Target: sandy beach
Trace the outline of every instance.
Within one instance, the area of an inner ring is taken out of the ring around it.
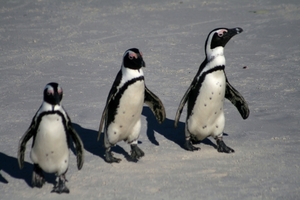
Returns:
[[[19,199],[63,199],[67,200],[82,199],[112,199],[116,200],[135,199],[139,200],[226,199],[287,199],[292,200],[300,198],[300,131],[299,101],[300,75],[300,4],[299,0],[223,1],[219,0],[207,1],[190,0],[142,1],[127,0],[123,1],[87,0],[62,1],[30,0],[0,1],[0,180],[0,200]],[[224,104],[226,123],[224,132],[224,142],[235,150],[233,154],[217,153],[215,139],[209,138],[196,145],[201,151],[190,152],[183,149],[186,108],[184,108],[178,127],[174,128],[174,119],[180,101],[205,58],[204,45],[208,32],[219,27],[233,28],[241,27],[244,31],[230,40],[225,48],[226,67],[225,71],[229,81],[244,97],[250,106],[250,117],[244,121],[235,107],[227,99]],[[31,187],[31,179],[33,164],[29,157],[32,140],[27,143],[24,167],[21,171],[18,166],[17,153],[19,140],[30,125],[32,118],[43,101],[43,90],[46,84],[53,81],[59,83],[64,91],[63,104],[84,144],[85,152],[85,163],[79,172],[76,166],[76,157],[72,150],[67,178],[70,194],[50,193],[56,181],[54,174],[46,174],[46,184],[40,189]],[[109,164],[104,161],[104,150],[102,142],[96,142],[101,115],[105,105],[107,96],[117,73],[120,68],[124,51],[134,47],[141,49],[146,65],[144,71],[147,87],[161,99],[165,107],[167,117],[163,124],[158,124],[149,108],[145,104],[142,114],[142,126],[138,146],[145,152],[145,156],[136,163],[128,161],[131,146],[121,141],[113,150],[114,155],[122,159],[120,163]]]

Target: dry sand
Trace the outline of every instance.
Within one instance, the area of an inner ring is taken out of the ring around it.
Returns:
[[[2,0],[0,4],[0,138],[0,199],[86,199],[157,199],[299,199],[300,195],[300,135],[299,131],[300,41],[300,0],[223,1],[219,0],[205,1],[192,0],[164,1],[117,1],[77,0],[73,1],[45,0]],[[226,71],[229,81],[248,101],[251,112],[248,120],[243,120],[233,105],[226,101],[225,106],[226,124],[224,141],[237,152],[233,154],[218,153],[211,137],[198,145],[202,149],[196,153],[183,150],[185,109],[178,128],[174,128],[174,118],[179,103],[204,58],[204,45],[207,34],[216,27],[242,27],[244,32],[234,37],[226,46],[225,53],[227,62]],[[16,157],[19,139],[27,129],[42,100],[43,86],[52,81],[60,83],[64,90],[63,104],[70,116],[85,145],[85,162],[82,170],[77,171],[75,157],[72,152],[68,175],[70,193],[61,195],[50,193],[55,182],[55,175],[46,175],[47,181],[42,189],[31,188],[32,163],[29,157],[31,141],[28,142],[25,160],[25,169],[19,170]],[[160,97],[166,107],[167,119],[162,125],[158,125],[149,109],[145,106],[142,114],[142,127],[139,147],[147,154],[137,163],[129,162],[126,158],[130,152],[129,146],[122,142],[113,149],[115,156],[122,158],[122,162],[118,164],[108,164],[104,162],[102,144],[96,141],[99,122],[109,90],[121,64],[122,56],[125,50],[137,46],[143,53],[147,66],[144,70],[147,86]]]

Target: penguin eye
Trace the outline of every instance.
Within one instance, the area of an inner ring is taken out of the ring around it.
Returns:
[[[223,30],[225,29],[218,31],[217,33],[219,37],[223,37],[225,34],[226,36],[227,30]]]
[[[128,58],[131,60],[135,59],[133,58],[137,59],[138,57],[136,53],[130,51],[128,54]]]
[[[49,96],[54,94],[54,91],[52,90],[47,90],[47,95]]]

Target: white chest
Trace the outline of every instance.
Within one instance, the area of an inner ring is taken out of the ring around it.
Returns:
[[[108,129],[108,133],[110,136],[110,140],[114,140],[119,141],[124,139],[128,137],[132,133],[135,126],[140,120],[142,110],[144,102],[144,92],[145,88],[144,81],[138,81],[133,84],[129,85],[127,89],[124,92],[120,100],[118,110],[117,108],[117,113],[115,116],[114,122],[109,125]]]
[[[206,75],[206,76],[202,84],[198,98],[197,97],[196,107],[201,107],[201,105],[207,108],[204,113],[208,113],[206,114],[209,115],[209,111],[214,110],[215,107],[223,105],[223,101],[225,94],[226,82],[224,72],[220,70]]]
[[[135,124],[138,119],[139,121],[142,110],[144,102],[144,89],[145,91],[144,81],[138,81],[133,84],[129,86],[123,94],[120,100],[119,108],[117,110],[117,114],[115,118],[115,122],[118,124],[120,123],[124,124],[125,128],[125,130],[127,125],[129,129],[131,125],[131,124]]]
[[[43,116],[38,127],[36,135],[34,144],[32,148],[31,154],[31,158],[33,162],[39,164],[42,169],[47,172],[51,173],[58,172],[66,170],[68,165],[69,153],[69,148],[67,142],[67,136],[62,122],[62,118],[57,114],[47,115]]]
[[[195,134],[200,134],[202,137],[199,136],[199,139],[206,137],[212,134],[218,129],[224,131],[220,129],[224,128],[224,117],[223,108],[225,92],[226,85],[226,81],[224,73],[222,70],[207,74],[204,80],[200,89],[200,92],[197,98],[192,112],[190,117],[188,118],[188,122],[189,130]]]

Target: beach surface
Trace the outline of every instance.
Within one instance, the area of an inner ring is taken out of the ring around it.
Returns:
[[[70,0],[66,1],[54,0],[49,1],[43,0],[2,0],[0,4],[0,200],[19,199],[63,199],[67,200],[82,199],[146,200],[235,199],[300,199],[300,134],[299,129],[300,89],[300,0],[267,0],[251,1],[241,0],[224,1],[218,0],[206,1],[190,0],[140,1]],[[194,77],[201,63],[205,59],[204,46],[208,32],[219,27],[233,28],[241,27],[244,31],[230,40],[225,48],[226,66],[225,71],[229,81],[244,97],[249,104],[250,114],[249,119],[243,120],[235,107],[227,99],[224,104],[226,123],[224,133],[224,142],[236,151],[231,154],[217,153],[214,138],[209,138],[196,145],[201,151],[189,152],[183,149],[186,107],[183,112],[178,127],[174,128],[174,119],[180,101]],[[58,82],[64,90],[63,104],[84,144],[85,152],[85,163],[79,172],[76,166],[76,157],[71,150],[69,169],[66,176],[70,194],[50,193],[56,182],[54,174],[46,174],[46,184],[40,189],[31,187],[31,179],[33,164],[29,157],[32,140],[27,143],[24,167],[21,171],[18,166],[17,153],[19,140],[28,128],[43,99],[43,89],[48,82]],[[104,149],[101,141],[96,141],[100,120],[110,88],[121,65],[123,53],[128,49],[134,47],[141,50],[146,64],[144,71],[147,87],[161,99],[166,109],[166,119],[163,124],[158,124],[146,104],[141,115],[142,125],[138,146],[145,152],[145,156],[136,163],[129,161],[130,147],[123,141],[112,149],[115,156],[123,160],[119,163],[109,164],[104,161]]]

